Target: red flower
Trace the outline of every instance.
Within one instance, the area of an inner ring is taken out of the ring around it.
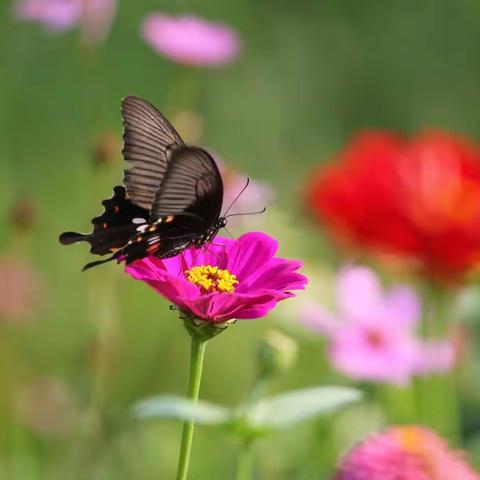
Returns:
[[[377,253],[388,254],[415,261],[428,276],[439,278],[458,278],[480,262],[480,148],[467,139],[439,131],[427,131],[407,140],[392,133],[371,131],[359,134],[337,158],[337,164],[326,168],[320,168],[308,186],[307,199],[310,208],[320,220],[324,221],[333,234]]]

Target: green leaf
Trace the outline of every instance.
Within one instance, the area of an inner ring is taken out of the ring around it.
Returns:
[[[287,392],[258,402],[252,405],[246,412],[246,422],[251,426],[255,428],[268,429],[277,429],[287,427],[296,423],[307,420],[316,416],[327,414],[339,409],[344,406],[361,399],[361,393],[357,390],[345,387],[321,386]]]
[[[211,425],[221,425],[229,423],[233,414],[228,408],[203,401],[196,403],[186,398],[175,396],[166,396],[157,396],[141,401],[134,406],[133,411],[134,415],[140,418],[156,418],[175,419],[184,421],[187,420],[194,420],[200,424]]]

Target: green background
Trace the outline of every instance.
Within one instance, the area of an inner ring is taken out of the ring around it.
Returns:
[[[62,230],[88,230],[90,219],[100,212],[100,203],[122,179],[122,162],[100,167],[93,165],[92,151],[96,138],[106,131],[121,135],[120,100],[129,93],[145,97],[169,115],[186,108],[200,113],[205,125],[202,144],[218,153],[228,164],[256,179],[269,182],[276,190],[276,204],[266,212],[261,228],[279,238],[282,254],[302,259],[313,278],[311,295],[328,299],[336,257],[319,231],[308,223],[301,211],[302,184],[314,166],[329,159],[357,129],[380,127],[411,133],[423,127],[438,127],[480,137],[480,4],[477,0],[362,1],[207,0],[203,2],[121,1],[111,33],[104,43],[88,51],[81,47],[77,30],[50,36],[37,25],[16,22],[11,16],[12,2],[3,0],[0,5],[0,244],[3,254],[27,257],[45,280],[44,304],[25,325],[2,324],[3,377],[10,379],[10,398],[39,375],[58,378],[72,394],[80,420],[63,435],[41,436],[19,420],[7,398],[0,431],[4,474],[16,479],[150,479],[174,477],[181,425],[171,421],[137,422],[129,413],[135,401],[155,393],[184,393],[187,380],[188,339],[177,317],[153,291],[127,277],[115,264],[83,274],[79,270],[89,258],[86,246],[61,247],[56,239]],[[348,384],[327,367],[322,340],[299,326],[293,300],[266,319],[240,322],[209,344],[201,397],[234,406],[243,399],[255,375],[255,350],[264,330],[278,325],[298,339],[300,346],[297,367],[274,382],[273,391],[324,383]],[[327,479],[338,456],[357,435],[398,419],[387,414],[392,393],[365,389],[367,401],[327,421],[321,420],[258,442],[256,479]],[[216,69],[192,69],[176,66],[153,52],[138,35],[141,18],[155,10],[171,13],[192,13],[232,25],[243,39],[244,53],[233,65]],[[192,478],[232,478],[237,444],[233,436],[216,428],[197,428],[192,461]],[[464,436],[462,443],[480,460],[480,441],[477,437],[479,387],[474,383],[476,365],[473,361],[463,386]],[[37,224],[28,235],[17,236],[10,226],[9,211],[19,195],[28,195],[38,207]]]

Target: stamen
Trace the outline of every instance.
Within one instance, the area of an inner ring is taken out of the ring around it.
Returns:
[[[197,266],[185,271],[186,279],[199,287],[203,293],[219,292],[224,293],[231,293],[235,291],[235,286],[239,283],[235,274],[231,274],[228,270],[221,269],[217,266],[205,265]]]

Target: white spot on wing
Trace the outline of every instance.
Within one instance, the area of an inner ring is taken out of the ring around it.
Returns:
[[[160,237],[158,236],[152,236],[154,237],[150,237],[147,241],[148,241],[148,244],[158,243],[160,241]]]
[[[132,223],[137,224],[147,223],[145,222],[147,221],[143,218],[140,217],[136,217],[132,219]]]

